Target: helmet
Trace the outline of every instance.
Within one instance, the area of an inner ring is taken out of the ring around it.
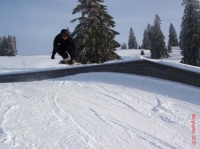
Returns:
[[[69,35],[69,31],[68,33],[67,29],[62,29],[60,33],[63,37],[63,35],[66,36],[64,35]]]

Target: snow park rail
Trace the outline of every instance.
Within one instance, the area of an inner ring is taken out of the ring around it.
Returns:
[[[199,87],[200,87],[200,73],[175,67],[151,61],[145,60],[139,60],[135,61],[125,61],[121,62],[109,63],[93,65],[82,65],[75,67],[69,67],[61,69],[47,70],[31,72],[26,72],[7,74],[1,74],[0,77],[0,83],[19,82],[37,81],[55,78],[58,78],[82,73],[97,72],[111,72],[122,73],[135,74],[154,77],[167,80],[174,81]]]

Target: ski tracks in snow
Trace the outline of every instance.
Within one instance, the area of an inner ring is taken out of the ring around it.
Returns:
[[[5,128],[4,124],[8,123],[10,125],[14,125],[13,123],[9,121],[10,114],[12,114],[12,118],[16,121],[18,121],[18,113],[15,113],[16,110],[19,109],[18,103],[19,104],[21,100],[17,98],[18,94],[16,93],[17,91],[15,88],[14,91],[12,89],[8,89],[5,85],[5,88],[2,90],[1,88],[2,93],[0,99],[3,97],[3,100],[0,100],[0,148],[2,145],[3,144],[11,142],[13,142],[13,144],[15,144],[15,140],[16,138],[15,134],[11,134],[13,133],[9,130],[9,125],[8,127],[6,126]],[[13,85],[14,84],[11,84],[11,88]],[[12,100],[14,101],[10,101],[10,99]],[[13,100],[14,99],[16,100]]]
[[[74,143],[73,146],[73,148],[77,148],[77,149],[81,148],[94,149],[107,149],[107,147],[100,142],[101,141],[95,139],[95,137],[90,134],[77,122],[73,119],[73,117],[60,106],[58,96],[60,95],[58,94],[54,94],[53,96],[49,97],[49,94],[47,97],[49,101],[48,102],[49,106],[51,107],[52,111],[57,119],[61,122],[68,127],[65,133],[70,135],[65,137],[68,138],[71,136],[73,136],[73,142],[72,140],[68,143]]]
[[[174,110],[174,103],[170,100],[165,100],[164,96],[153,94],[154,95],[149,95],[143,91],[128,88],[119,86],[115,86],[115,90],[110,90],[109,85],[104,85],[98,84],[98,88],[97,86],[92,89],[92,87],[85,84],[85,88],[90,88],[90,94],[99,94],[101,98],[108,99],[107,105],[111,100],[115,100],[114,105],[122,109],[132,111],[132,114],[137,115],[140,117],[144,118],[144,123],[146,118],[153,124],[153,123],[158,126],[153,128],[147,127],[158,134],[155,137],[153,134],[145,132],[146,128],[142,129],[137,129],[137,127],[130,129],[130,126],[125,123],[124,124],[122,119],[117,123],[115,118],[115,122],[111,119],[114,118],[109,115],[103,115],[103,116],[92,108],[90,109],[94,114],[97,117],[102,121],[109,126],[114,127],[113,123],[124,128],[130,134],[129,130],[135,133],[140,138],[154,148],[169,148],[174,149],[178,146],[172,142],[178,138],[186,141],[182,144],[190,144],[190,139],[186,140],[184,139],[189,136],[183,134],[185,133],[180,133],[180,130],[176,132],[171,131],[171,123],[180,127],[188,127],[188,121],[190,121],[190,114],[184,112],[180,109]],[[164,133],[168,133],[171,132],[172,136],[171,140],[161,140],[167,137]],[[155,129],[161,130],[163,129],[163,125],[165,125],[164,130],[162,136],[158,135],[160,132]],[[138,119],[135,119],[136,124]],[[101,117],[105,117],[104,119]]]
[[[156,114],[159,118],[165,122],[171,123],[185,125],[183,126],[188,126],[188,123],[185,122],[188,120],[190,120],[190,115],[189,115],[185,112],[181,110],[176,109],[175,111],[173,107],[173,102],[168,100],[161,100],[159,97],[155,96],[154,95],[154,100],[157,101],[157,105],[154,107],[152,109],[153,112],[156,112]]]
[[[5,89],[0,86],[0,101],[1,105],[0,112],[0,146],[7,148],[42,148],[91,149],[128,149],[134,147],[147,149],[163,149],[161,148],[171,149],[182,148],[190,146],[190,137],[188,137],[190,130],[187,121],[190,121],[190,112],[178,105],[187,106],[168,97],[121,85],[100,82],[74,81],[74,77],[69,77],[65,80],[52,80],[29,83],[9,84]],[[42,85],[44,82],[45,86]]]
[[[99,100],[106,100],[108,105],[109,104],[113,103],[116,107],[123,109],[123,110],[132,112],[133,115],[138,114],[140,118],[153,118],[153,116],[147,114],[143,111],[139,110],[140,106],[142,107],[145,104],[152,107],[152,103],[144,100],[146,97],[137,91],[132,89],[126,89],[119,86],[113,91],[109,90],[109,86],[107,89],[104,85],[98,84],[99,87],[95,86],[89,86],[85,84],[83,85],[78,84],[84,91],[83,87],[90,91],[90,94],[88,98],[93,95],[99,95],[97,96]],[[169,148],[174,149],[177,147],[175,147],[170,143],[164,141],[150,134],[146,133],[145,132],[145,131],[134,128],[125,123],[124,124],[122,118],[121,121],[114,117],[109,114],[101,114],[101,112],[98,112],[92,108],[88,109],[101,121],[111,129],[116,129],[117,127],[116,126],[120,127],[119,131],[125,133],[130,136],[130,134],[135,134],[137,139],[138,138],[139,138],[154,148],[159,148],[157,149],[165,148]],[[129,141],[135,138],[130,138],[128,139],[124,138],[120,135],[116,136],[124,142],[125,142]],[[109,112],[113,112],[115,111],[111,111]],[[129,97],[129,99],[126,98]]]
[[[137,91],[134,89],[128,89],[118,86],[114,92],[112,94],[112,91],[108,91],[105,87],[101,86],[102,87],[104,91],[102,92],[99,91],[95,91],[96,93],[101,94],[107,97],[112,100],[114,100],[119,103],[120,103],[122,107],[125,107],[125,109],[130,110],[135,114],[137,114],[142,117],[147,118],[151,118],[155,120],[156,118],[140,110],[140,105],[141,103],[142,107],[148,107],[145,105],[149,105],[152,106],[152,103],[147,101],[146,100],[144,95],[138,91]],[[95,111],[91,109],[91,111],[95,113],[95,115],[110,126],[115,127],[117,126],[121,128],[129,135],[131,139],[134,139],[132,134],[134,134],[136,138],[138,138],[137,137],[141,139],[146,143],[147,143],[155,149],[159,149],[166,148],[175,149],[177,148],[170,143],[165,141],[164,141],[157,137],[147,133],[144,130],[135,128],[126,123],[123,123],[123,121],[118,120],[112,117],[107,117],[107,121],[103,120]],[[131,97],[132,102],[126,102],[129,99],[123,98],[123,91],[126,95],[126,97]],[[157,98],[156,97],[158,104],[155,108],[152,109],[160,108],[161,104],[161,101]],[[119,136],[120,139],[125,140],[124,138]],[[154,96],[150,98],[155,98],[155,96]],[[119,98],[120,96],[121,98],[121,99]],[[133,104],[131,105],[130,103],[131,103]],[[136,123],[138,122],[136,121],[135,121]],[[149,95],[148,98],[149,100]],[[117,93],[117,97],[116,95]]]

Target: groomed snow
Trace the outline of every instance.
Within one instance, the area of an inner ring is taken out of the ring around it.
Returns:
[[[3,148],[42,148],[56,148],[83,149],[87,148],[102,149],[140,148],[141,149],[171,148],[175,149],[180,148],[191,148],[191,135],[192,129],[191,124],[192,114],[200,115],[200,93],[198,88],[171,82],[141,76],[120,74],[108,73],[89,73],[52,80],[24,83],[16,83],[0,84],[0,100],[1,104],[0,113],[0,146]],[[199,130],[195,134],[199,136]],[[199,143],[195,147],[200,148]],[[199,124],[199,119],[195,122]]]
[[[180,47],[172,47],[172,53],[168,54],[171,56],[169,58],[163,59],[150,59],[150,51],[148,50],[144,50],[145,55],[144,56],[140,56],[140,54],[141,50],[137,49],[138,50],[128,50],[130,49],[124,50],[118,50],[117,53],[124,58],[122,59],[124,60],[136,60],[145,59],[151,61],[152,61],[163,64],[175,67],[183,69],[200,73],[200,67],[190,66],[192,65],[181,64],[180,62],[182,58],[182,55],[179,53],[181,52],[179,48]]]
[[[199,117],[200,113],[200,88],[173,82],[154,78],[135,75],[112,73],[86,73],[62,78],[31,82],[15,83],[6,83],[0,84],[0,148],[5,149],[76,149],[184,149],[199,149],[200,145],[199,141],[200,133],[198,126],[200,123]],[[59,56],[53,62],[48,55],[42,56],[21,56],[13,57],[12,61],[9,57],[1,57],[0,70],[6,72],[24,71],[66,67],[68,66],[58,64]],[[192,145],[192,132],[195,127],[196,145]],[[190,123],[193,119],[192,114],[196,114],[195,124]],[[136,53],[129,58],[139,57]]]
[[[61,59],[61,58],[58,54],[54,57],[57,59],[51,60],[51,55],[49,54],[45,54],[47,55],[24,56],[18,55],[14,57],[6,57],[0,56],[0,74],[15,73],[31,71],[37,71],[53,69],[57,69],[70,67],[71,66],[62,65],[58,65],[58,64]],[[140,55],[141,50],[139,49],[131,49],[119,50],[115,52],[120,55],[122,58],[122,60],[105,62],[106,63],[113,63],[125,61],[132,61],[145,59],[151,61],[152,61],[179,68],[197,72],[200,73],[200,67],[196,67],[189,65],[181,64],[180,62],[182,57],[178,48],[179,47],[173,47],[172,53],[170,53],[170,57],[166,59],[150,59],[150,51],[148,50],[144,50],[145,54],[144,57]],[[75,66],[78,67],[80,66]]]

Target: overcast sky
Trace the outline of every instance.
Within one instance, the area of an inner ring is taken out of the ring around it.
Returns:
[[[17,42],[17,49],[19,55],[27,55],[46,54],[52,52],[52,46],[54,38],[63,28],[69,28],[71,32],[73,31],[78,22],[76,23],[70,23],[71,20],[75,18],[80,16],[81,14],[72,15],[72,10],[79,4],[77,0],[30,0],[32,1],[24,0],[0,0],[0,36],[9,35],[16,36]],[[138,44],[142,44],[143,32],[149,22],[152,26],[157,13],[160,17],[162,21],[161,28],[165,36],[167,43],[170,23],[174,25],[178,35],[179,36],[181,22],[183,14],[184,7],[182,5],[182,0],[106,0],[103,4],[107,6],[109,14],[113,17],[117,27],[113,28],[121,34],[115,37],[120,44],[124,43],[128,43],[128,39],[129,35],[130,27],[132,27],[137,40]]]

